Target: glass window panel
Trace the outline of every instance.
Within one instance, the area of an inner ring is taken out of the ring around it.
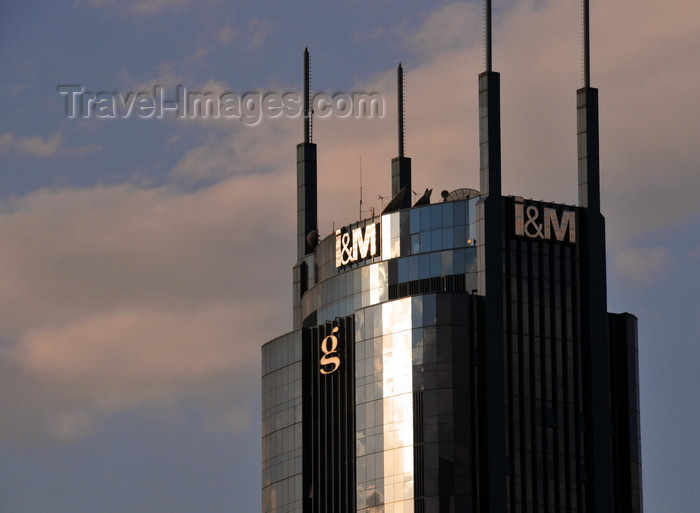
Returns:
[[[452,229],[453,246],[456,248],[462,247],[466,245],[466,226],[459,226]]]
[[[427,231],[421,234],[421,236],[420,243],[421,241],[420,252],[424,253],[432,250],[430,231]]]
[[[429,231],[431,227],[430,218],[430,208],[423,207],[418,209],[419,214],[420,218],[420,231],[422,232]]]
[[[440,253],[441,257],[441,261],[442,273],[446,275],[456,274],[453,267],[453,251],[444,251]]]
[[[356,311],[360,309],[364,306],[362,302],[362,295],[361,293],[357,293],[353,295],[354,311]]]
[[[400,231],[400,212],[394,212],[389,215],[391,219],[391,237],[395,237],[399,235]]]
[[[400,233],[410,233],[410,213],[409,215],[410,210],[404,210],[406,209],[400,211],[397,215],[398,215],[398,223],[400,226]]]
[[[430,232],[431,247],[431,251],[438,251],[443,249],[442,242],[442,229],[437,229]]]
[[[347,273],[343,275],[340,275],[336,280],[336,282],[338,286],[338,297],[341,298],[345,297],[347,294],[347,279],[346,277]]]
[[[419,278],[420,272],[420,263],[419,256],[412,256],[408,258],[409,266],[409,280],[415,280]]]
[[[467,206],[467,202],[463,201],[453,202],[453,222],[454,226],[465,225],[467,221],[466,210]]]
[[[442,263],[442,257],[441,252],[430,253],[430,272],[431,276],[439,276],[443,275],[441,263]]]
[[[466,272],[465,259],[465,255],[466,253],[464,249],[457,249],[453,252],[453,256],[454,272],[457,273],[461,273]]]
[[[430,275],[430,254],[422,254],[418,256],[419,260],[419,279],[428,278]]]
[[[431,218],[430,229],[438,229],[442,227],[442,209],[440,204],[429,207],[425,209],[430,211]]]
[[[477,248],[470,248],[464,251],[465,257],[465,268],[467,272],[473,273],[477,273]]]
[[[442,249],[448,249],[454,247],[453,238],[453,228],[446,228],[441,230],[442,236]]]
[[[401,284],[401,282],[405,282],[409,280],[409,276],[408,259],[406,258],[400,258],[398,261],[398,280]]]
[[[391,249],[390,249],[392,234],[392,219],[391,215],[384,215],[381,219],[381,234],[380,239],[382,260],[389,258],[390,253]]]
[[[426,296],[414,296],[410,298],[411,302],[412,326],[422,326],[423,314],[423,298]]]
[[[421,249],[420,242],[420,234],[415,234],[411,235],[411,253],[415,254],[419,253]]]
[[[374,313],[373,322],[374,320],[373,331],[373,337],[380,335],[382,332],[382,318],[381,311],[377,308]]]
[[[390,258],[395,258],[401,256],[401,240],[399,236],[394,236],[396,237],[392,237],[391,242],[389,257]]]
[[[428,326],[435,325],[436,321],[436,308],[435,295],[432,294],[428,295],[423,295],[423,325]]]
[[[442,228],[453,226],[454,222],[454,202],[445,202],[441,204],[442,210]]]
[[[408,212],[410,212],[410,233],[418,233],[420,230],[420,219],[419,215],[420,209],[412,209]]]

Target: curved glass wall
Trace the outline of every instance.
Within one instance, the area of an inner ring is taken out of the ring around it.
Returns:
[[[439,351],[452,352],[452,327],[438,328],[437,324],[452,325],[452,298],[444,294],[445,305],[437,305],[436,292],[476,292],[476,198],[407,209],[350,225],[349,230],[376,224],[378,254],[340,268],[336,267],[336,236],[326,237],[305,261],[300,290],[306,290],[299,302],[304,328],[310,328],[350,315],[355,316],[355,483],[357,512],[406,513],[437,506],[430,501],[439,494],[432,476],[444,471],[445,465],[457,466],[451,424],[444,419],[454,414],[452,402],[442,388],[454,388],[454,380],[468,375],[463,368],[453,372],[455,358],[452,353],[439,364]],[[302,369],[302,328],[263,346],[263,512],[301,512],[304,494],[303,490]],[[422,461],[418,467],[431,469],[426,475],[415,475],[416,461]],[[416,391],[414,383],[418,372],[426,381]],[[441,330],[442,349],[437,350],[437,330]],[[464,341],[466,336],[461,329],[457,339]],[[423,444],[423,429],[430,434]],[[466,434],[470,428],[466,425],[459,430]],[[423,396],[427,401],[424,415]]]
[[[308,275],[307,291],[301,299],[302,320],[316,311],[315,324],[349,315],[360,309],[396,298],[390,292],[391,286],[435,278],[464,275],[465,279],[463,289],[469,292],[476,290],[476,205],[478,198],[466,200],[446,202],[398,211],[352,225],[350,229],[380,222],[380,255],[340,268],[336,268],[336,246],[335,235],[324,239],[312,256],[307,257]],[[438,290],[421,290],[426,292]]]
[[[263,512],[302,513],[302,382],[301,331],[296,331],[263,345],[262,364],[262,446]]]

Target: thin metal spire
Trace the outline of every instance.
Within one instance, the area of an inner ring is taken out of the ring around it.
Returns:
[[[308,48],[304,50],[304,142],[297,144],[297,236],[298,258],[302,259],[306,255],[312,253],[316,246],[318,229],[317,208],[317,156],[316,145],[312,143],[311,122],[312,112],[309,107],[310,85],[309,56]]]
[[[583,71],[584,87],[590,87],[590,28],[589,5],[589,0],[583,0],[583,54]]]
[[[411,204],[411,159],[405,156],[405,133],[404,110],[405,105],[404,98],[404,74],[402,66],[400,62],[397,69],[397,99],[398,121],[398,156],[392,159],[391,163],[392,191],[392,200],[387,208],[396,200],[396,209],[401,208],[410,208]]]
[[[404,113],[404,82],[403,84],[404,74],[401,63],[399,63],[397,71],[397,81],[398,113],[398,157],[405,157],[405,136]]]
[[[311,143],[311,121],[310,98],[310,60],[308,48],[305,48],[304,55],[304,143]]]
[[[358,220],[362,220],[363,195],[362,171],[362,165],[361,154],[359,157],[359,167],[360,189],[359,211],[359,215]]]
[[[491,0],[486,0],[485,5],[485,60],[486,70],[484,71],[491,72],[492,70],[492,17]]]

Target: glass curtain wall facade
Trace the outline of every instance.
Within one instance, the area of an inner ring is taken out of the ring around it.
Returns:
[[[471,501],[472,473],[476,462],[467,449],[474,427],[472,344],[476,337],[476,198],[401,210],[347,227],[347,232],[376,225],[376,255],[338,268],[335,234],[327,238],[295,268],[296,330],[263,346],[263,511],[285,512],[380,511],[389,512],[444,511],[445,505]],[[352,451],[339,449],[347,446],[346,435],[336,428],[334,435],[317,433],[334,408],[342,412],[335,425],[351,423]],[[332,363],[324,368],[320,361],[333,342],[323,343],[335,328],[353,324],[353,330],[340,329],[334,334],[338,342],[339,369]],[[328,498],[351,486],[351,504],[329,503]],[[327,394],[351,399],[352,403],[329,403],[319,389],[326,384],[335,390]],[[317,478],[321,475],[343,476],[345,482],[332,483]],[[335,370],[327,375],[320,370]]]
[[[609,512],[641,512],[641,475],[636,354],[636,319],[628,314],[604,314],[610,349],[602,360],[588,349],[591,314],[584,309],[588,276],[594,269],[585,261],[590,227],[586,223],[584,209],[503,196],[498,221],[502,237],[497,264],[503,295],[491,302],[479,288],[478,245],[490,224],[477,222],[478,197],[405,209],[348,226],[327,237],[295,266],[294,331],[263,345],[263,511],[304,513],[369,512],[400,513],[492,511],[513,512],[569,512],[604,511],[590,507],[607,486],[612,490]],[[597,434],[592,382],[606,386],[605,429]],[[489,308],[503,319],[495,340],[485,327]],[[495,367],[488,352],[501,348]],[[495,396],[490,389],[494,374],[500,387]],[[534,222],[536,215],[548,220],[548,227]]]

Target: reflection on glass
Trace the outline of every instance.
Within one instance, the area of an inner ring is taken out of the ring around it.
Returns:
[[[411,298],[406,298],[364,310],[365,327],[367,326],[368,312],[373,311],[374,329],[366,342],[355,341],[364,345],[365,366],[358,366],[358,388],[363,387],[363,392],[357,394],[358,412],[357,440],[358,460],[357,476],[358,510],[377,507],[386,513],[390,511],[413,511],[413,464],[412,335]]]
[[[381,222],[381,256],[382,260],[388,259],[391,251],[391,237],[392,239],[391,229],[392,217],[390,213],[389,215],[383,215]]]

